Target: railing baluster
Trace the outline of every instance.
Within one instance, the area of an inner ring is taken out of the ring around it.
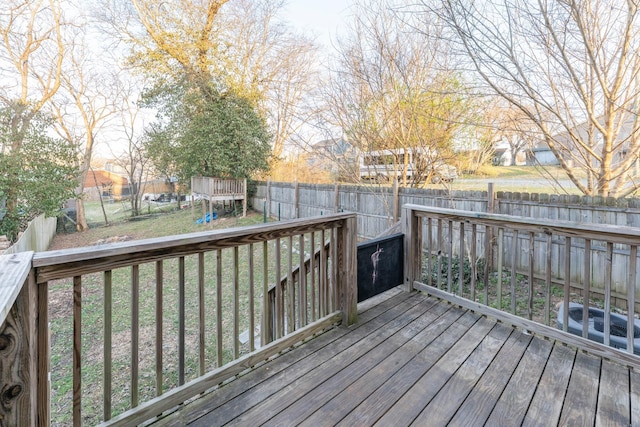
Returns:
[[[155,311],[156,334],[155,353],[155,372],[156,396],[162,395],[163,391],[163,309],[163,261],[160,260],[155,263],[156,298]]]
[[[81,369],[82,341],[81,337],[82,329],[82,276],[74,276],[73,281],[73,357],[72,362],[73,380],[73,400],[72,404],[73,422],[74,426],[82,426],[81,407],[82,403],[81,394]]]
[[[604,345],[610,345],[610,332],[611,320],[610,316],[611,306],[611,277],[612,271],[613,249],[613,243],[607,241],[606,248],[605,270],[604,285]]]
[[[249,309],[248,313],[249,321],[249,351],[252,352],[255,350],[255,296],[254,269],[254,246],[252,243],[248,245],[248,265],[249,279],[248,300]]]
[[[504,228],[500,227],[502,228],[498,228],[498,248],[497,261],[498,265],[497,278],[497,299],[498,309],[502,310],[503,305],[502,300],[502,283],[504,251]]]
[[[326,254],[325,231],[322,229],[321,234],[320,260],[319,267],[319,285],[320,313],[320,317],[324,316],[328,313],[327,306],[327,298],[326,294],[327,282],[327,263]]]
[[[262,304],[263,316],[261,328],[261,345],[263,346],[271,342],[273,337],[272,318],[273,312],[271,304],[270,304],[268,259],[268,242],[264,240],[263,245],[263,293]]]
[[[447,290],[450,294],[452,292],[453,276],[452,270],[453,258],[453,221],[449,220],[448,223],[448,253],[447,284]]]
[[[338,291],[337,284],[338,270],[339,264],[337,254],[337,228],[331,228],[330,231],[330,245],[331,267],[330,293],[331,299],[331,307],[330,312],[337,311],[339,306],[338,299]]]
[[[178,338],[178,385],[183,385],[185,382],[185,331],[186,327],[185,320],[185,305],[186,301],[185,290],[185,257],[181,256],[178,260]]]
[[[281,338],[284,334],[284,314],[283,291],[281,283],[281,242],[279,237],[275,241],[275,261],[276,287],[275,294],[276,302],[275,306],[276,320],[276,332],[275,337],[276,339]]]
[[[443,220],[438,217],[437,224],[437,237],[438,241],[437,260],[437,265],[436,284],[438,289],[442,289],[442,267],[443,245]]]
[[[286,291],[288,304],[286,309],[287,315],[287,324],[286,333],[290,333],[295,330],[295,297],[293,273],[293,237],[289,235],[287,244],[288,248],[287,259],[287,282]]]
[[[223,364],[223,339],[222,316],[222,250],[218,249],[216,252],[216,347],[217,367],[221,367]]]
[[[139,322],[139,265],[132,265],[131,278],[132,293],[131,304],[131,406],[134,407],[138,406],[139,392],[139,329],[140,331]]]
[[[565,254],[564,283],[563,308],[564,306],[563,315],[563,331],[568,332],[568,322],[569,304],[571,273],[571,237],[567,236],[565,239]]]
[[[103,418],[106,421],[111,419],[112,408],[112,301],[112,271],[108,270],[103,273],[104,289],[104,313],[103,317],[104,327],[104,345],[103,349],[104,355],[104,363],[103,386],[104,390],[103,399]]]
[[[205,328],[205,255],[203,251],[198,254],[198,304],[199,314],[198,318],[199,324],[199,372],[201,376],[205,373]]]
[[[307,309],[307,284],[306,277],[307,275],[305,259],[305,238],[304,234],[300,234],[299,239],[299,282],[298,280],[299,288],[299,311],[298,318],[301,327],[306,326],[308,322]]]
[[[489,305],[489,293],[490,277],[490,273],[493,267],[493,246],[494,236],[493,238],[494,228],[492,227],[486,226],[484,227],[485,233],[485,256],[484,254],[485,261],[483,278],[484,288],[484,304]]]
[[[590,295],[591,251],[591,240],[585,237],[584,252],[584,265],[583,288],[583,319],[588,319],[589,315],[590,299]],[[582,336],[586,339],[588,336],[588,332],[589,322],[582,322]]]
[[[464,296],[464,272],[465,250],[465,224],[461,221],[459,224],[459,245],[458,274],[458,293],[460,296]],[[475,289],[472,289],[471,299],[475,301]],[[450,257],[449,263],[453,265],[453,257]],[[456,293],[454,288],[454,294]]]
[[[432,238],[432,219],[429,217],[426,222],[427,222],[427,253],[428,255],[426,260],[427,262],[426,268],[427,266],[427,284],[432,287],[432,243],[433,245]]]
[[[233,251],[233,349],[234,359],[239,358],[239,337],[240,333],[239,326],[239,250],[238,246],[234,246]]]
[[[317,307],[318,299],[316,295],[316,277],[315,273],[316,267],[315,240],[315,232],[312,232],[310,238],[310,249],[311,253],[310,264],[310,281],[311,303],[311,320],[314,321],[318,318],[317,313]]]
[[[551,293],[552,261],[552,234],[547,232],[546,237],[546,256],[545,279],[545,288],[546,286],[545,295],[544,322],[545,325],[551,325],[550,316],[550,307],[551,303],[550,298]]]
[[[47,426],[51,424],[50,389],[51,389],[50,368],[50,351],[51,347],[50,340],[49,313],[49,285],[47,281],[43,283],[37,283],[37,311],[38,315],[37,334],[38,355],[37,366],[37,414],[40,425]],[[30,276],[29,280],[36,279]]]
[[[528,294],[527,315],[529,320],[532,320],[533,316],[533,308],[534,286],[535,279],[534,276],[534,266],[535,258],[534,260],[535,250],[535,236],[533,232],[529,232],[529,250],[528,273]]]
[[[470,257],[470,272],[471,300],[474,301],[476,300],[477,271],[477,225],[472,223],[471,238],[471,249],[469,257]]]
[[[627,287],[627,352],[634,353],[635,309],[636,287],[637,271],[636,273],[637,263],[637,255],[638,249],[637,245],[631,245],[630,248],[629,275],[629,279]]]
[[[512,232],[512,236],[511,270],[511,313],[516,315],[516,284],[517,270],[518,248],[518,230],[514,229]]]

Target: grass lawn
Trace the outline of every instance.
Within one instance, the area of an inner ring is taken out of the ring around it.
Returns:
[[[547,166],[543,168],[538,166],[486,166],[482,168],[482,173],[477,175],[463,175],[452,183],[447,186],[454,190],[486,191],[489,182],[494,184],[494,191],[502,191],[557,194],[581,194],[577,187],[568,179],[565,171],[558,166]],[[443,188],[443,184],[437,184],[435,188]]]

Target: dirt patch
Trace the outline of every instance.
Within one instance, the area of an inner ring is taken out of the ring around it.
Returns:
[[[124,242],[129,241],[133,239],[133,237],[128,235],[123,235],[125,236],[114,236],[101,239],[91,243],[92,246],[99,245],[109,244],[113,243]]]

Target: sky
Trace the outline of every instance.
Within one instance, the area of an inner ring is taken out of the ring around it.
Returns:
[[[325,45],[327,49],[331,49],[331,40],[335,41],[336,34],[343,29],[350,13],[349,7],[353,2],[349,0],[288,0],[287,4],[283,10],[285,19],[301,30],[311,33],[317,36],[317,41]]]

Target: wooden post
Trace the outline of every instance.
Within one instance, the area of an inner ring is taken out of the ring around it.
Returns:
[[[296,179],[295,183],[294,194],[295,217],[295,218],[299,218],[300,217],[299,208],[299,183]]]
[[[248,199],[247,201],[248,193],[247,184],[247,180],[245,177],[243,184],[244,191],[243,208],[243,217],[246,217],[247,213],[247,209]]]
[[[421,221],[410,208],[403,208],[403,216],[404,250],[404,265],[405,287],[408,292],[412,291],[414,281],[420,278],[421,267],[422,263],[421,249],[422,245]]]
[[[266,196],[266,212],[267,218],[270,218],[271,197],[270,196],[270,177],[267,181]]]
[[[493,257],[494,231],[493,227],[485,227],[485,266],[483,274],[484,290],[484,303],[489,306],[488,299],[489,277],[491,272],[493,269]],[[494,187],[493,183],[488,183],[488,188],[487,213],[493,213],[494,209]]]
[[[338,272],[338,278],[337,282],[338,286],[336,290],[339,300],[340,308],[343,313],[343,323],[348,326],[357,322],[357,226],[356,215],[353,215],[345,220],[342,227],[338,229],[337,250],[338,254],[337,258],[339,263]]]
[[[2,311],[0,331],[0,388],[2,400],[0,407],[1,425],[30,426],[39,425],[37,418],[40,412],[43,420],[48,421],[49,401],[38,402],[38,369],[39,353],[37,324],[38,292],[31,266],[32,251],[0,257],[0,268],[3,272],[2,286],[0,286],[0,307]],[[48,352],[48,348],[40,351]]]
[[[209,224],[212,229],[213,227],[213,203],[212,196],[213,195],[209,194]],[[205,224],[206,222],[206,216],[205,218]]]
[[[335,184],[334,195],[334,201],[335,213],[338,213],[339,211],[339,183],[336,182]]]
[[[396,177],[393,182],[393,223],[395,224],[399,219],[400,214],[399,209],[400,209],[399,202],[399,185],[397,177]]]

